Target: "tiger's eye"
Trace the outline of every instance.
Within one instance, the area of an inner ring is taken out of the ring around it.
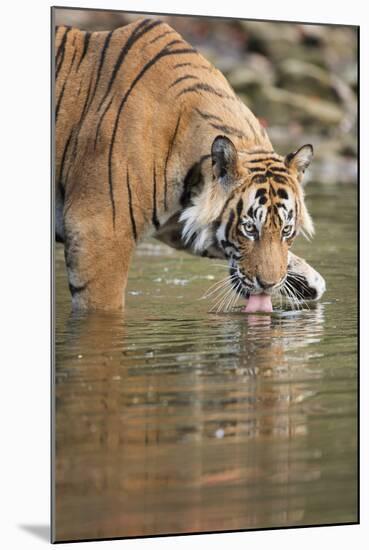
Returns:
[[[256,232],[255,231],[255,225],[251,222],[246,222],[244,225],[245,230],[250,233]]]
[[[257,236],[257,230],[253,222],[249,221],[248,221],[242,224],[242,230],[245,236],[250,238],[253,237],[253,238]]]

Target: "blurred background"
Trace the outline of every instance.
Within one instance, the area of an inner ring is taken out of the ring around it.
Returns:
[[[56,25],[66,24],[86,30],[110,30],[131,22],[142,16],[165,20],[202,54],[225,74],[233,88],[266,128],[276,151],[284,155],[305,143],[312,143],[315,150],[315,158],[309,170],[309,178],[320,183],[357,183],[357,29],[353,27],[254,21],[182,16],[156,16],[104,11],[86,10],[56,9]]]

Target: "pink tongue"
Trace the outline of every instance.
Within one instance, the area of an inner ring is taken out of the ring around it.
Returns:
[[[250,295],[247,305],[244,311],[247,312],[272,312],[273,310],[271,299],[271,296],[267,294],[259,294],[255,295]]]

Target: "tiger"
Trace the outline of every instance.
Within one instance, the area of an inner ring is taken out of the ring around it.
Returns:
[[[226,260],[229,266],[230,282],[238,296],[246,298],[250,311],[270,311],[272,297],[277,291],[303,299],[318,300],[325,291],[325,279],[306,262],[289,251],[298,233],[313,236],[314,227],[304,201],[303,176],[313,156],[313,148],[309,143],[284,157],[276,153],[264,127],[232,89],[225,76],[166,23],[159,19],[141,18],[112,31],[90,32],[67,26],[56,26],[54,67],[55,75],[55,240],[64,244],[64,253],[73,310],[112,310],[124,308],[129,266],[136,246],[145,237],[152,236],[169,245],[198,256]]]

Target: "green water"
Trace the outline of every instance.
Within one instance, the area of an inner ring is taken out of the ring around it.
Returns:
[[[140,245],[130,272],[126,314],[71,315],[62,246],[56,248],[56,424],[55,503],[57,540],[109,537],[355,522],[357,518],[357,371],[356,186],[322,186],[310,184],[307,203],[315,221],[316,235],[312,244],[300,238],[292,250],[305,258],[326,277],[327,291],[319,303],[295,312],[284,306],[271,315],[248,315],[241,312],[241,302],[232,314],[210,314],[211,300],[200,299],[211,284],[227,275],[222,262],[196,258],[169,249],[153,240]]]

